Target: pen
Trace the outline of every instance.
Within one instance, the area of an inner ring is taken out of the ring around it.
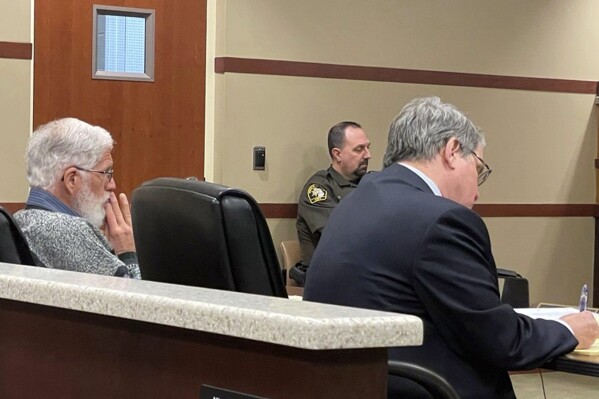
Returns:
[[[584,284],[581,290],[580,300],[579,305],[579,311],[581,312],[585,311],[587,307],[588,293],[588,288],[586,284]]]

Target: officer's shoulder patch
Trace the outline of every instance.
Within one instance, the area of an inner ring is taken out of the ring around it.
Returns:
[[[312,184],[308,186],[306,194],[307,194],[308,199],[311,204],[314,204],[318,202],[324,201],[327,199],[328,195],[327,191],[321,186],[317,184]]]

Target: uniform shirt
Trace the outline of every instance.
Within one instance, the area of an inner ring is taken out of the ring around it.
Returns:
[[[302,255],[302,264],[308,266],[312,256],[320,238],[322,230],[326,224],[333,209],[341,200],[357,187],[359,181],[351,182],[347,180],[331,166],[326,170],[321,170],[317,172],[309,179],[302,189],[298,203],[298,214],[296,223],[296,227]]]

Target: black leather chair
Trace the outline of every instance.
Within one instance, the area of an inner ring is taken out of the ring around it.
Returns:
[[[431,398],[440,399],[459,399],[459,396],[454,389],[442,376],[431,370],[415,364],[403,361],[389,360],[388,363],[388,374],[406,379],[415,383],[429,393]]]
[[[0,207],[0,262],[36,266],[42,266],[40,263],[31,251],[25,238],[22,232],[14,220],[9,212],[2,207]]]
[[[526,308],[530,306],[529,293],[529,287],[528,280],[516,272],[511,270],[498,268],[497,271],[499,279],[503,279],[503,288],[501,294],[501,303],[508,304],[515,308]]]
[[[202,181],[176,178],[158,178],[144,183],[132,193],[132,217],[137,252],[143,279],[178,284],[281,297],[287,297],[278,261],[268,226],[256,201],[246,192],[221,185]]]

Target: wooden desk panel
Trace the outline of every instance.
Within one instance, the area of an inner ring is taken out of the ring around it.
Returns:
[[[67,398],[198,398],[201,384],[206,384],[270,398],[386,398],[387,352],[385,348],[338,350],[307,350],[144,322],[20,302],[0,298],[0,397],[5,399],[30,397]]]

